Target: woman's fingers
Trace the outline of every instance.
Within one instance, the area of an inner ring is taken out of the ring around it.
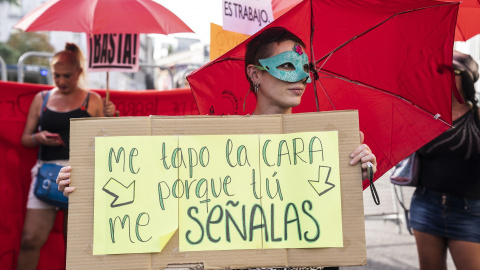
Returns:
[[[373,172],[374,174],[377,170],[377,166],[376,157],[371,151],[367,144],[362,144],[356,148],[351,154],[350,157],[352,158],[350,162],[350,165],[354,165],[358,163],[359,162],[361,162],[362,172],[362,179],[367,179],[368,175],[367,174],[367,169],[369,164],[371,164]]]
[[[72,193],[75,189],[75,187],[65,187],[64,191],[63,192],[64,196],[68,197],[70,193]]]
[[[72,192],[68,190],[73,190],[75,189],[73,188],[75,187],[69,188],[70,180],[70,178],[71,166],[66,166],[61,168],[56,180],[56,182],[58,185],[58,190],[63,192],[65,196],[69,196],[67,195]]]
[[[360,161],[363,157],[367,156],[372,153],[371,152],[370,148],[365,144],[362,144],[356,148],[351,154],[350,156],[352,159],[350,163],[352,165],[354,165]]]

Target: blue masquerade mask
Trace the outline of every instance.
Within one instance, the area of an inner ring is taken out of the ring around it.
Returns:
[[[305,53],[301,50],[300,45],[296,44],[292,51],[287,51],[271,57],[264,59],[259,59],[261,66],[257,66],[255,67],[261,70],[265,70],[271,74],[274,77],[283,81],[292,82],[297,82],[307,78],[307,83],[311,82],[310,76],[308,72],[309,68],[308,58]]]

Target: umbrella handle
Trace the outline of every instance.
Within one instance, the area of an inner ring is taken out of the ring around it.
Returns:
[[[374,185],[373,178],[373,165],[370,163],[368,163],[367,166],[367,172],[368,178],[370,182],[370,188],[372,195],[374,201],[376,205],[378,205],[380,204],[380,200],[378,194]]]

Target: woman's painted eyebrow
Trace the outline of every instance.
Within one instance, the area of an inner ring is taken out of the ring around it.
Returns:
[[[69,73],[63,74],[54,73],[54,76],[57,77],[63,76],[65,77],[69,77],[73,74]]]

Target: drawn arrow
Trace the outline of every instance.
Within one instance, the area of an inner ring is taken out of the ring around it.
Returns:
[[[335,187],[335,184],[328,182],[331,170],[331,167],[325,166],[319,166],[318,173],[318,179],[316,180],[308,180],[308,181],[316,192],[320,196],[324,194]]]
[[[135,196],[135,180],[127,187],[115,179],[111,177],[108,182],[104,186],[102,189],[104,191],[115,198],[110,205],[112,208],[130,204],[133,203]]]

